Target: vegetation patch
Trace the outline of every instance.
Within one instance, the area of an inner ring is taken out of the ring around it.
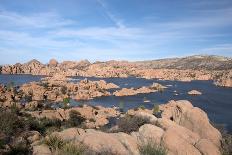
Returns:
[[[163,146],[159,145],[154,142],[150,141],[140,144],[139,149],[141,155],[167,155],[167,151]]]
[[[46,144],[52,151],[52,152],[58,155],[83,155],[85,151],[86,153],[87,147],[85,145],[81,144],[76,144],[75,142],[75,144],[69,141],[65,141],[60,138],[61,137],[57,136],[52,135],[54,136],[50,136],[46,138],[45,137],[44,144]]]
[[[62,127],[62,122],[60,120],[56,119],[41,118],[41,119],[30,117],[25,121],[27,122],[25,122],[27,126],[29,129],[30,130],[34,130],[38,131],[42,134],[45,134],[48,129],[53,128],[60,129],[61,125]]]
[[[69,112],[69,118],[67,122],[66,121],[66,126],[69,127],[77,127],[81,125],[82,125],[82,124],[86,119],[82,116],[81,115],[78,111],[72,110]]]
[[[0,109],[0,131],[7,135],[9,135],[14,134],[21,125],[21,123],[16,113],[11,112],[13,111]]]
[[[120,132],[131,133],[133,131],[138,131],[139,127],[145,124],[149,123],[149,119],[136,116],[134,116],[126,115],[126,116],[119,119],[117,123],[118,127],[118,131],[116,132]]]

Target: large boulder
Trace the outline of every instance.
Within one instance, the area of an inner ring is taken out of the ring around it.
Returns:
[[[201,140],[197,142],[195,146],[202,154],[203,155],[219,155],[221,154],[219,149],[210,141],[206,139],[201,139]]]
[[[188,101],[184,100],[180,100],[178,101],[171,101],[167,104],[163,105],[160,106],[162,111],[162,117],[168,119],[169,119],[182,126],[196,133],[202,138],[207,139],[213,142],[216,146],[220,146],[221,136],[220,132],[210,124],[209,120],[206,113],[200,109],[196,107],[193,107],[191,103]]]
[[[164,133],[164,130],[161,128],[150,124],[146,124],[140,127],[138,132],[133,132],[131,135],[137,139],[139,144],[143,143],[147,143],[151,140],[155,143],[160,144],[162,137]]]
[[[127,134],[123,133],[106,133],[99,131],[88,129],[87,128],[86,132],[78,137],[77,140],[81,142],[89,147],[94,151],[100,153],[104,152],[105,151],[110,152],[114,154],[122,155],[129,154],[139,155],[137,142],[135,138]]]
[[[51,59],[49,62],[49,66],[54,67],[56,67],[58,65],[58,61],[54,59]]]
[[[191,144],[186,140],[182,138],[181,138],[180,134],[176,134],[176,132],[172,130],[174,128],[169,128],[164,134],[162,139],[162,143],[166,149],[168,149],[169,154],[172,155],[201,155],[200,151]]]
[[[47,145],[41,144],[43,145],[39,145],[33,146],[33,155],[52,155],[52,153]]]

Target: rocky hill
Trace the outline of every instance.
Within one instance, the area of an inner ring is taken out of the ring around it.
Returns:
[[[149,68],[153,68],[160,69],[160,68],[165,69],[198,69],[217,70],[223,70],[232,69],[232,58],[225,57],[212,55],[196,55],[187,57],[179,58],[175,58],[163,59],[148,61],[144,61],[136,62],[139,64],[145,67]]]

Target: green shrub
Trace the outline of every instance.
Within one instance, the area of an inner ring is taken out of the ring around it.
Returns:
[[[18,145],[11,147],[9,151],[4,154],[9,155],[25,155],[30,154],[29,146],[28,148],[27,146],[18,144]]]
[[[140,144],[139,149],[141,155],[167,155],[167,150],[163,147],[151,141],[148,141],[148,142]]]
[[[87,148],[87,147],[81,144],[77,145],[75,145],[69,142],[69,143],[64,144],[62,148],[58,151],[58,155],[83,155]]]
[[[222,139],[222,154],[225,155],[231,155],[232,153],[232,135],[226,133],[221,136],[223,136]]]
[[[55,128],[59,129],[60,128],[62,124],[60,120],[56,119],[50,119],[46,118],[36,119],[38,118],[29,117],[26,121],[26,125],[28,126],[30,130],[34,130],[38,131],[42,134],[45,134],[47,130],[51,128],[55,129]]]
[[[69,120],[67,122],[69,126],[73,127],[80,126],[86,119],[82,116],[81,115],[78,111],[72,110],[69,112]]]
[[[64,108],[67,109],[68,107],[68,103],[70,103],[70,98],[64,98],[63,100]]]
[[[20,127],[21,123],[18,117],[15,113],[13,113],[10,111],[0,110],[0,131],[7,135],[9,135],[15,133],[18,128]]]
[[[66,86],[62,86],[61,88],[61,92],[62,94],[66,94],[67,90],[67,87]]]
[[[133,131],[137,131],[139,128],[141,126],[147,123],[149,123],[149,119],[135,116],[126,115],[126,116],[119,119],[117,123],[119,129],[117,129],[121,132],[129,133]]]
[[[65,144],[65,143],[60,137],[56,136],[52,135],[54,136],[50,136],[44,139],[44,144],[45,144],[54,151],[59,149],[63,149],[62,148]]]
[[[160,110],[159,109],[159,105],[154,105],[153,110],[153,114],[157,114]]]
[[[46,82],[44,82],[40,85],[43,86],[46,90],[48,87],[48,83]]]
[[[16,103],[12,103],[14,104],[10,107],[11,112],[17,115],[17,113],[18,115],[20,110],[17,106]]]
[[[140,109],[144,110],[145,108],[145,106],[143,105],[141,105],[137,108]]]

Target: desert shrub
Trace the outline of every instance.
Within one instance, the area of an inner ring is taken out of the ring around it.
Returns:
[[[32,96],[30,95],[25,95],[23,99],[24,99],[25,102],[31,102],[32,100]]]
[[[159,109],[159,105],[154,105],[153,110],[153,114],[155,114],[159,112],[160,110]]]
[[[167,150],[163,147],[162,146],[155,143],[151,141],[150,141],[143,143],[139,145],[139,150],[141,155],[165,155],[167,154]]]
[[[46,90],[48,87],[48,83],[46,82],[44,82],[40,85],[43,86]]]
[[[26,121],[26,125],[28,126],[30,130],[35,130],[40,132],[41,134],[45,134],[48,129],[51,128],[58,128],[58,129],[60,128],[62,124],[60,120],[56,119],[52,119],[44,118],[39,119],[31,117],[29,117]]]
[[[21,124],[19,119],[17,115],[16,114],[11,112],[11,111],[0,110],[0,131],[7,135],[9,135],[15,133],[15,131],[19,128]]]
[[[67,122],[68,124],[67,125],[71,127],[80,126],[86,119],[82,116],[81,115],[78,111],[72,110],[69,112],[69,118]]]
[[[220,131],[222,136],[221,147],[221,151],[222,155],[231,155],[232,153],[232,135],[227,132],[227,130],[226,130],[224,125],[220,124],[215,124],[214,122],[210,122],[212,125]]]
[[[62,149],[62,148],[65,144],[65,143],[60,137],[52,135],[53,136],[50,136],[44,139],[44,144],[45,144],[50,148],[52,149],[50,150],[56,151],[54,150]]]
[[[159,109],[159,105],[154,105],[153,110],[153,116],[154,114],[157,118],[161,118],[162,111]]]
[[[140,109],[144,110],[145,108],[145,106],[143,105],[141,105],[137,108]]]
[[[226,133],[221,136],[223,136],[222,141],[222,154],[225,155],[231,155],[232,153],[232,135]]]
[[[87,147],[82,144],[80,144],[76,145],[69,142],[69,143],[64,144],[60,150],[58,151],[58,155],[83,155],[86,150],[87,150]]]
[[[129,133],[133,131],[137,131],[139,128],[141,126],[147,123],[149,123],[149,119],[136,116],[134,116],[126,115],[126,116],[119,119],[117,123],[119,129],[117,129],[121,132]]]
[[[61,88],[61,92],[62,94],[66,94],[67,90],[67,87],[66,86],[62,86]]]
[[[17,103],[12,103],[14,104],[10,107],[11,113],[18,115],[19,115],[19,112],[20,110],[16,104]]]
[[[28,147],[24,145],[17,144],[17,145],[11,147],[9,151],[4,154],[7,155],[25,155],[30,154],[30,152],[29,147]]]

